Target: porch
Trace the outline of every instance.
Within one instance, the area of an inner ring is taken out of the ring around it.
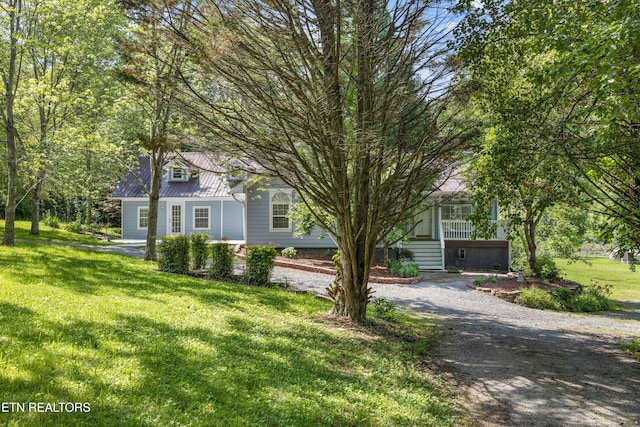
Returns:
[[[420,270],[443,270],[449,265],[460,267],[483,269],[489,269],[496,264],[501,264],[504,268],[508,268],[510,247],[507,240],[506,223],[502,221],[494,220],[490,221],[497,226],[496,231],[490,239],[484,239],[472,240],[473,230],[473,225],[470,221],[460,220],[441,220],[433,226],[433,234],[424,234],[424,226],[419,234],[414,232],[408,241],[402,243],[402,247],[413,252],[415,262],[418,264]]]

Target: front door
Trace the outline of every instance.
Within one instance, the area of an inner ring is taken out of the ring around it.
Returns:
[[[181,204],[173,204],[169,206],[169,222],[168,226],[169,234],[174,235],[178,235],[182,234],[183,220],[183,208]]]
[[[433,232],[432,211],[431,206],[424,211],[418,214],[414,219],[417,224],[413,231],[413,237],[427,239],[433,239]]]

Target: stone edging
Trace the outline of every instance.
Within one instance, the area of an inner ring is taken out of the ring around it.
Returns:
[[[274,265],[282,267],[290,268],[305,271],[326,274],[331,275],[335,275],[335,270],[331,268],[327,267],[315,266],[279,260],[274,260]],[[389,277],[370,276],[368,282],[382,284],[404,284],[404,285],[417,283],[421,280],[421,276],[411,278]],[[236,253],[236,257],[243,258],[247,257],[243,254]]]

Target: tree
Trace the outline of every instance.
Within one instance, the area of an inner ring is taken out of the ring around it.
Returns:
[[[124,0],[122,3],[135,25],[131,32],[131,36],[123,42],[122,51],[125,64],[123,75],[134,87],[147,114],[148,136],[142,137],[143,147],[147,152],[151,172],[150,183],[142,183],[149,197],[148,225],[144,260],[157,260],[156,244],[160,186],[167,154],[171,152],[175,142],[171,141],[169,130],[172,118],[173,99],[175,95],[174,83],[187,57],[180,43],[176,43],[170,29],[181,31],[186,23],[186,14],[180,15],[177,21],[168,22],[169,28],[163,27],[162,22],[168,17],[167,10],[170,6],[161,1],[150,1]]]
[[[19,137],[15,122],[14,104],[16,91],[20,76],[20,59],[23,52],[20,43],[20,39],[25,29],[22,17],[24,2],[20,0],[6,0],[0,6],[0,21],[7,24],[8,32],[3,32],[3,44],[8,47],[8,52],[4,52],[0,64],[0,73],[2,77],[4,101],[1,115],[5,131],[7,151],[8,175],[7,201],[5,211],[5,228],[2,245],[14,246],[16,199],[18,180],[18,168],[17,145]],[[9,56],[4,57],[5,53]]]
[[[456,123],[456,111],[448,97],[449,76],[446,42],[450,34],[450,17],[441,3],[417,1],[413,2],[298,0],[267,2],[242,1],[220,4],[203,0],[191,14],[188,28],[175,32],[184,46],[194,53],[194,64],[181,77],[180,110],[198,119],[224,147],[256,162],[264,174],[276,176],[296,190],[297,197],[310,208],[317,222],[335,237],[339,250],[345,300],[342,314],[357,322],[364,320],[370,295],[368,279],[376,248],[397,223],[412,216],[432,189],[437,178],[454,160],[465,140],[465,128]],[[172,9],[173,15],[184,13],[179,4]]]
[[[115,57],[113,46],[114,33],[122,26],[121,15],[113,2],[100,0],[42,0],[32,5],[28,12],[31,24],[30,31],[24,42],[26,60],[23,69],[23,79],[19,88],[20,129],[33,182],[31,189],[33,201],[31,235],[39,235],[40,208],[46,178],[55,171],[60,145],[74,142],[58,138],[57,134],[61,129],[75,126],[86,127],[89,122],[97,123],[101,118],[96,113],[100,108],[100,103],[108,103],[110,99],[104,86],[114,81],[109,75],[109,64]]]
[[[609,2],[601,1],[588,2],[556,1],[551,8],[546,1],[506,2],[487,0],[481,9],[469,10],[468,20],[462,27],[462,37],[468,58],[488,57],[487,53],[496,41],[517,46],[519,54],[546,59],[542,67],[530,79],[545,89],[554,106],[550,111],[558,116],[555,129],[556,138],[543,148],[551,156],[558,156],[568,159],[572,170],[577,171],[575,182],[592,201],[595,209],[610,216],[611,236],[628,249],[640,246],[640,162],[640,124],[640,112],[637,95],[640,89],[637,60],[640,51],[637,42],[640,38],[640,10],[634,2],[616,1]],[[500,59],[484,71],[491,72],[500,69]]]

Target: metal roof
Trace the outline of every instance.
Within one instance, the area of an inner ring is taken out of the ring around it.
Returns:
[[[232,189],[227,178],[227,170],[221,165],[222,159],[214,159],[214,154],[194,152],[184,152],[168,155],[165,164],[165,171],[161,180],[160,198],[209,198],[228,197],[232,196]],[[112,199],[126,198],[147,197],[142,182],[148,188],[150,184],[150,158],[146,156],[140,158],[140,164],[139,168],[128,174],[126,178],[117,185],[111,195]],[[186,166],[189,179],[185,182],[175,182],[169,180],[168,168],[173,165]]]

